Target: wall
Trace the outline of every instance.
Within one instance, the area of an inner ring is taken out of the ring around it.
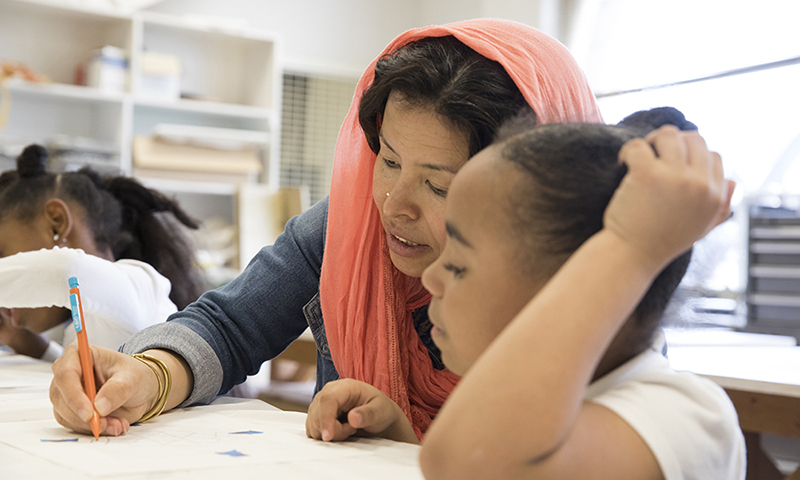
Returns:
[[[322,71],[356,77],[396,35],[418,24],[420,0],[411,0],[400,2],[389,0],[306,0],[290,2],[278,0],[167,0],[148,9],[173,14],[192,14],[225,18],[244,23],[248,26],[280,34],[284,44],[284,63],[289,70]]]
[[[173,14],[191,14],[218,17],[280,34],[284,43],[284,64],[288,70],[316,73],[340,74],[344,76],[359,76],[363,70],[394,37],[410,28],[480,17],[497,17],[510,19],[541,28],[557,37],[560,26],[557,11],[560,0],[405,0],[401,2],[390,0],[305,0],[290,2],[275,0],[166,0],[148,9]]]

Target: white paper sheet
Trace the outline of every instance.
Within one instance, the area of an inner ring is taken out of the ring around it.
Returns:
[[[305,415],[300,413],[251,410],[209,411],[212,407],[199,407],[171,412],[143,425],[132,427],[128,433],[120,437],[103,437],[97,442],[92,437],[71,432],[58,425],[54,420],[6,423],[0,424],[0,442],[90,477],[105,477],[135,474],[147,474],[220,468],[293,463],[320,462],[320,468],[328,461],[338,461],[344,458],[375,456],[376,448],[369,443],[357,444],[325,443],[309,439],[305,436],[304,423]],[[366,464],[371,463],[368,458],[364,458]]]

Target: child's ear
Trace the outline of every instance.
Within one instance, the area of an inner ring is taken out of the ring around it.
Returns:
[[[51,230],[55,241],[61,240],[65,242],[68,235],[72,232],[73,226],[73,219],[71,211],[67,203],[60,199],[56,198],[52,198],[47,200],[44,206],[44,213],[45,219]]]

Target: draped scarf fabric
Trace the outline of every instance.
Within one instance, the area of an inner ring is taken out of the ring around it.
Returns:
[[[451,372],[435,370],[413,324],[410,312],[430,302],[430,296],[422,286],[419,278],[408,277],[395,268],[391,260],[379,214],[372,198],[372,173],[376,155],[370,150],[358,121],[358,104],[363,93],[373,81],[376,58],[365,71],[357,85],[351,107],[339,133],[335,153],[328,215],[326,243],[321,274],[321,302],[326,334],[334,364],[341,378],[353,378],[375,386],[396,402],[406,414],[420,439],[440,407],[460,378]],[[583,73],[563,45],[538,30],[515,22],[493,19],[481,19],[411,30],[400,35],[382,52],[381,57],[412,41],[427,37],[453,36],[480,54],[501,64],[516,84],[537,115],[538,123],[565,122],[602,122],[601,116]]]

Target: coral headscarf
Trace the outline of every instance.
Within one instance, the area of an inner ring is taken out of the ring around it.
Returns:
[[[413,325],[410,313],[431,300],[418,278],[411,278],[398,271],[391,261],[379,214],[371,196],[373,167],[376,156],[370,149],[358,121],[358,104],[363,93],[372,84],[376,59],[369,66],[358,83],[350,110],[341,128],[336,146],[328,216],[326,243],[321,275],[321,302],[326,333],[334,364],[341,378],[351,378],[366,382],[378,388],[395,401],[407,415],[420,438],[460,377],[448,371],[436,371]],[[583,73],[565,47],[552,38],[535,29],[515,22],[492,19],[481,19],[411,30],[399,36],[382,52],[382,56],[412,41],[427,37],[453,36],[480,54],[501,64],[514,81],[537,115],[539,123],[562,122],[601,122],[601,117]]]

